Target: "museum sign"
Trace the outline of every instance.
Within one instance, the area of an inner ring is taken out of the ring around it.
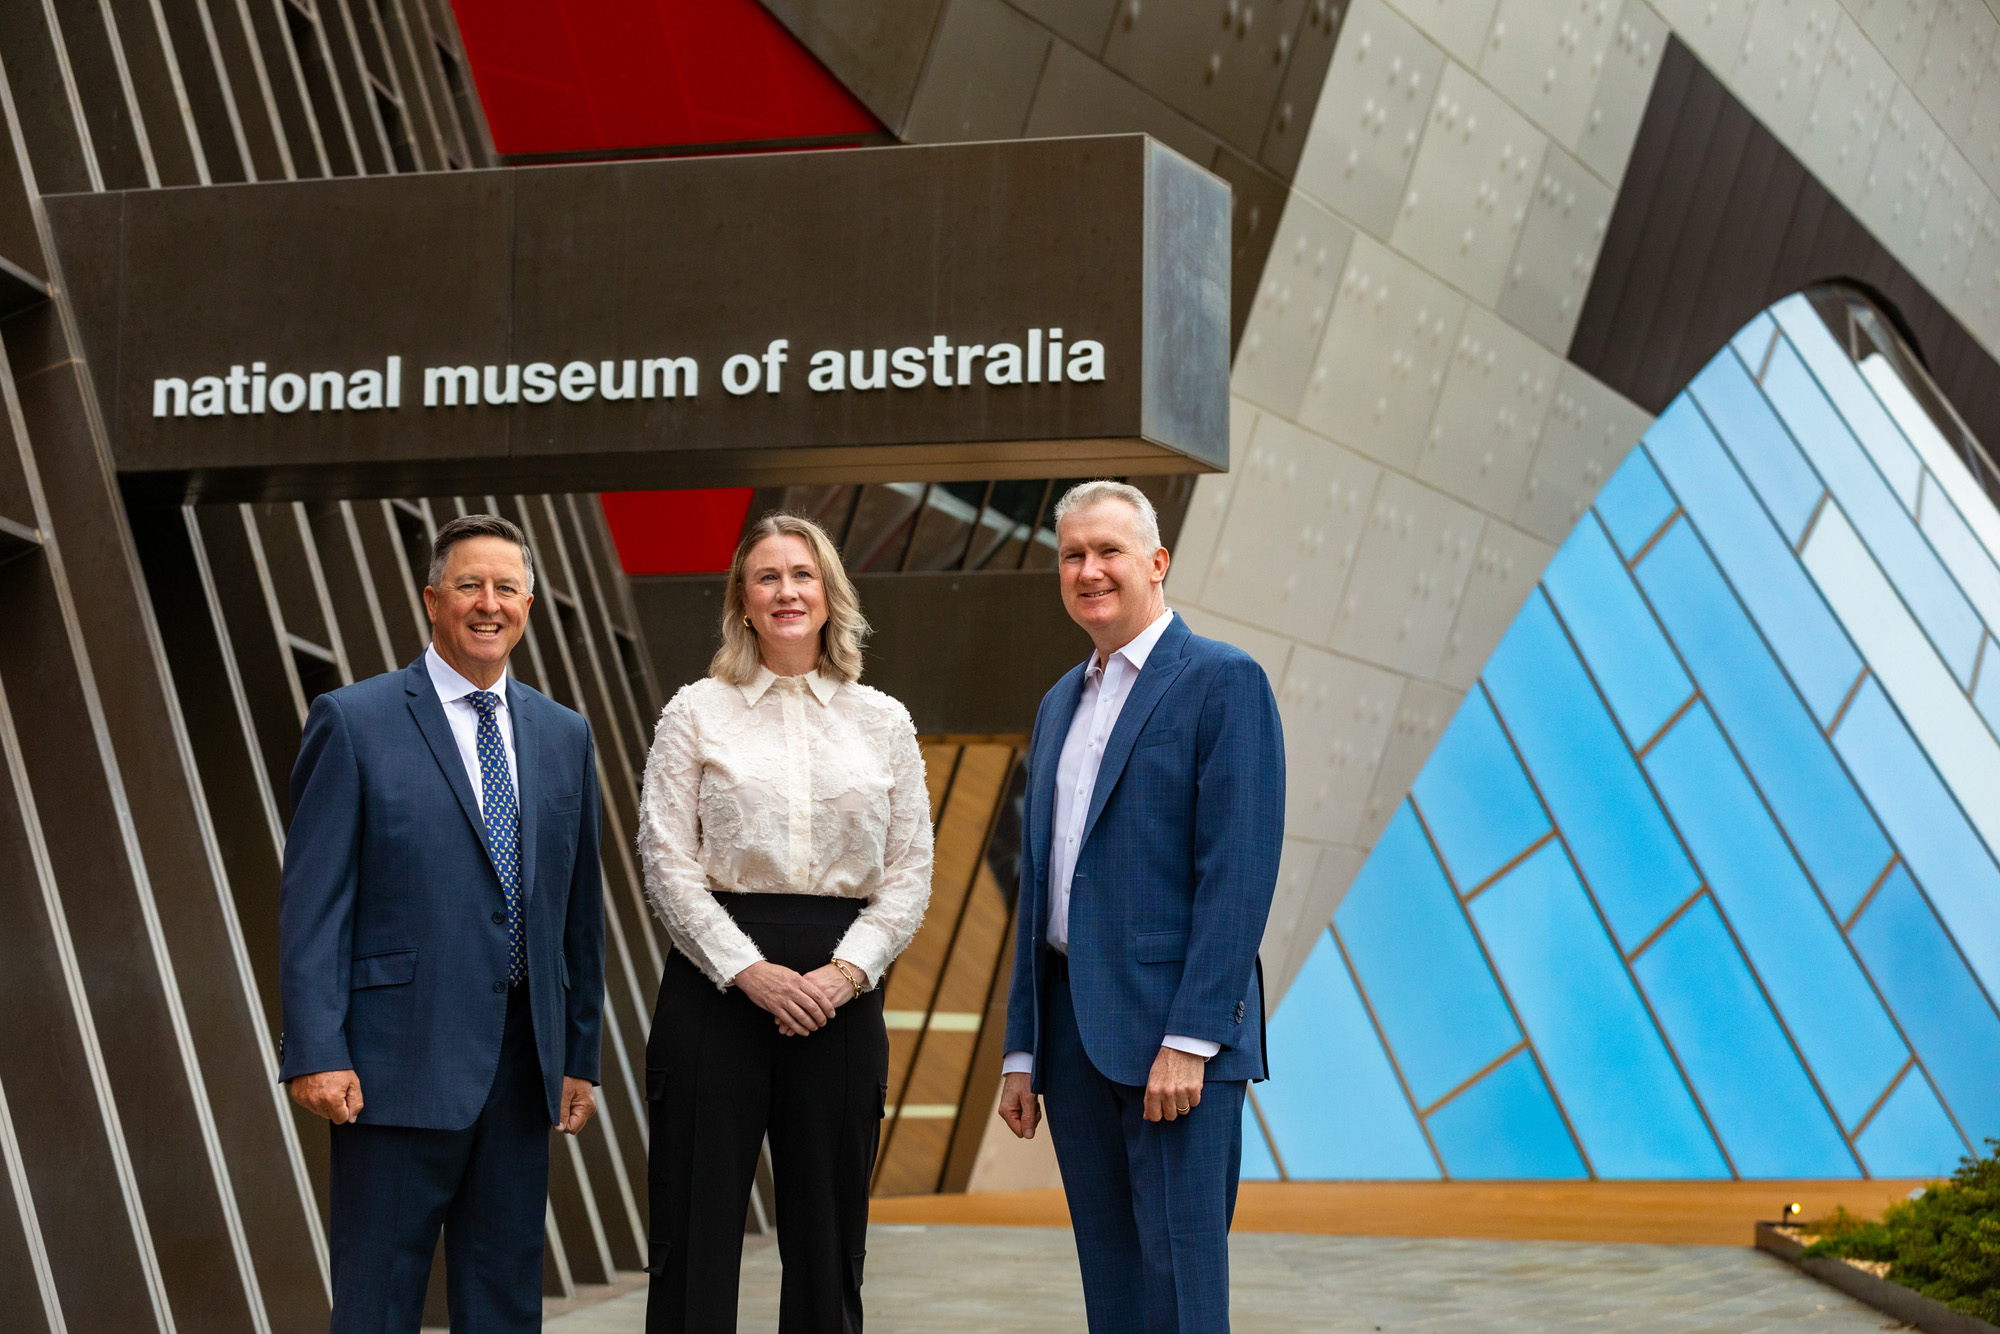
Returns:
[[[69,288],[118,469],[136,492],[227,499],[1200,471],[1227,467],[1229,195],[1224,183],[1147,137],[1112,137],[649,161],[51,197],[60,279]]]

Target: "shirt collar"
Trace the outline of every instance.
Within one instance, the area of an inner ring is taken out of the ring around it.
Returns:
[[[426,647],[425,662],[429,677],[441,702],[451,703],[477,692],[480,688],[469,681],[443,659],[433,644]],[[504,708],[507,696],[506,685],[508,678],[504,672],[501,679],[492,689],[498,695]]]
[[[1142,670],[1152,651],[1171,623],[1173,616],[1171,609],[1165,609],[1159,617],[1113,655],[1125,658],[1135,673]],[[1087,673],[1099,673],[1108,662],[1100,664],[1094,652],[1087,667]]]
[[[781,678],[761,663],[756,674],[749,682],[739,685],[747,706],[755,707],[766,692]],[[821,705],[828,705],[839,689],[839,683],[815,670],[805,675],[803,679],[808,689]]]

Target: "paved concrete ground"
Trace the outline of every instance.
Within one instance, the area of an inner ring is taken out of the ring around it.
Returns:
[[[1789,1334],[1857,1334],[1901,1327],[1892,1320],[1829,1289],[1770,1256],[1741,1247],[1389,1239],[1238,1233],[1233,1238],[1233,1326],[1241,1334],[1302,1334],[1306,1331],[1618,1331],[1622,1334]],[[871,1229],[865,1296],[869,1334],[1053,1334],[1084,1329],[1077,1263],[1069,1233],[1055,1229],[879,1225]],[[775,1329],[779,1267],[775,1246],[753,1242],[745,1254],[740,1330]],[[547,1323],[548,1334],[640,1334],[646,1297],[642,1290]]]

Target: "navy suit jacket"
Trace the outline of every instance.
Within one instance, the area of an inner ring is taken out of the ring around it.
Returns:
[[[1070,897],[1068,923],[1070,985],[1084,1049],[1103,1076],[1122,1084],[1144,1085],[1166,1034],[1213,1040],[1223,1048],[1206,1065],[1207,1080],[1265,1079],[1261,972],[1257,955],[1274,891],[1283,834],[1284,760],[1280,720],[1267,678],[1256,661],[1234,647],[1194,635],[1176,615],[1140,670],[1112,731],[1089,804]],[[1065,675],[1042,701],[1031,741],[1016,940],[1005,1050],[1034,1052],[1036,1090],[1043,1080],[1041,1004],[1057,763],[1083,690],[1087,660]]]
[[[282,1034],[280,1078],[353,1068],[362,1086],[362,1123],[462,1130],[477,1119],[494,1080],[507,1009],[508,943],[504,896],[466,769],[422,656],[409,666],[319,696],[313,702],[290,783],[294,812],[285,852],[280,908]],[[599,856],[600,800],[591,732],[584,718],[510,677],[505,686],[515,739],[525,943],[533,1022],[551,1124],[557,1121],[562,1076],[599,1080],[604,932]]]

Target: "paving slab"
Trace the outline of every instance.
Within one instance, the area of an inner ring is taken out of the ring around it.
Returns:
[[[1232,1237],[1232,1325],[1241,1334],[1423,1334],[1472,1331],[1651,1334],[1858,1334],[1902,1326],[1799,1272],[1778,1259],[1746,1247],[1339,1237],[1240,1232]],[[864,1294],[869,1334],[1047,1334],[1084,1328],[1081,1288],[1071,1234],[1064,1228],[878,1225],[871,1227]],[[744,1255],[739,1330],[775,1329],[780,1271],[776,1246],[752,1240]],[[546,1322],[547,1334],[642,1334],[646,1295],[639,1291]]]

